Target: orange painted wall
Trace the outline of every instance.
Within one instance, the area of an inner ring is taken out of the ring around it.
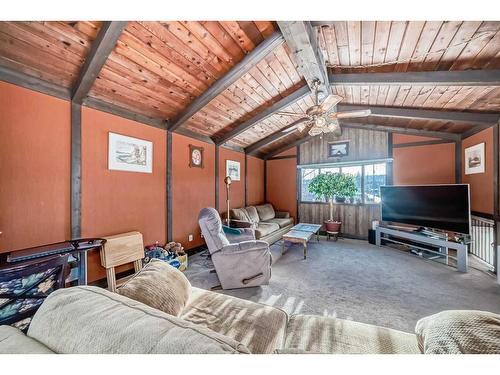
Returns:
[[[136,230],[143,234],[145,245],[158,241],[163,244],[166,240],[166,138],[165,131],[106,113],[83,107],[82,112],[82,237],[104,236]],[[123,171],[113,171],[108,169],[108,132],[116,133],[147,140],[153,142],[153,174]],[[88,254],[88,278],[89,282],[105,277],[105,270],[101,266],[98,251]]]
[[[493,178],[493,128],[488,128],[462,141],[462,158],[463,162],[462,173],[462,183],[470,183],[471,205],[471,210],[479,212],[493,214],[494,199]],[[465,175],[465,148],[478,144],[484,142],[485,142],[485,173],[468,175]]]
[[[179,242],[187,249],[202,245],[204,242],[202,238],[197,219],[199,211],[205,207],[215,207],[215,146],[208,144],[177,134],[173,134],[172,144],[172,150],[173,158],[172,163],[173,203],[173,235],[174,241]],[[189,149],[190,144],[204,148],[204,168],[193,168],[189,167],[190,156]],[[193,241],[188,242],[188,238],[189,234],[193,234]]]
[[[296,165],[297,167],[296,158],[287,159],[267,160],[267,202],[271,203],[277,211],[288,211],[296,221],[297,205]],[[290,151],[285,151],[285,155],[293,155],[295,148]]]
[[[69,102],[0,81],[0,232],[0,252],[4,252],[44,244],[66,240],[70,233],[70,108]]]
[[[265,199],[264,194],[264,175],[265,171],[264,164],[265,164],[264,160],[254,157],[248,155],[247,166],[248,169],[247,174],[247,205],[256,205],[264,203]]]
[[[233,181],[230,187],[230,204],[231,208],[245,207],[245,157],[243,153],[238,152],[221,147],[219,150],[219,212],[224,213],[227,211],[226,206],[226,197],[227,199],[226,186],[224,183],[224,179],[226,176],[226,160],[238,161],[240,164],[240,181]]]
[[[406,185],[417,184],[438,184],[455,183],[455,143],[442,144],[406,147],[393,149],[393,178],[394,184]],[[434,138],[406,135],[394,134],[393,139],[394,144],[432,140]]]

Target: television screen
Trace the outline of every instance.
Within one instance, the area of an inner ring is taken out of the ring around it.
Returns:
[[[382,220],[386,221],[410,224],[425,227],[451,231],[460,233],[469,234],[470,230],[469,184],[452,184],[450,185],[393,186],[381,186],[381,202]]]

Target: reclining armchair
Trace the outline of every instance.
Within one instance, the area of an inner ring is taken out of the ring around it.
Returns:
[[[200,211],[198,220],[216,271],[221,284],[222,289],[227,289],[251,287],[268,284],[271,276],[271,255],[268,243],[264,241],[256,241],[252,229],[238,229],[241,235],[230,235],[231,242],[224,232],[220,216],[214,208],[205,208]]]

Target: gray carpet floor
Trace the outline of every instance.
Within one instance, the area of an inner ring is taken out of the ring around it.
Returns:
[[[340,239],[336,242],[311,241],[308,248],[308,258],[304,260],[301,245],[293,245],[281,256],[281,241],[271,247],[274,262],[270,284],[265,286],[241,289],[218,291],[225,294],[282,308],[290,314],[314,314],[336,317],[393,328],[412,333],[419,318],[444,310],[453,309],[475,309],[500,313],[500,287],[492,276],[473,268],[467,273],[459,273],[455,269],[436,262],[423,260],[406,252],[389,248],[380,248],[359,240]],[[219,284],[216,274],[209,271],[214,267],[210,260],[200,254],[195,254],[189,258],[190,265],[185,274],[194,286],[207,289]]]

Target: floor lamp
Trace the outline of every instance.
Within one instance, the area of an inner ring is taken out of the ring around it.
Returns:
[[[226,185],[226,194],[227,212],[226,216],[227,218],[227,226],[230,226],[230,186],[232,181],[230,177],[228,176],[226,176],[224,180],[224,182]]]

